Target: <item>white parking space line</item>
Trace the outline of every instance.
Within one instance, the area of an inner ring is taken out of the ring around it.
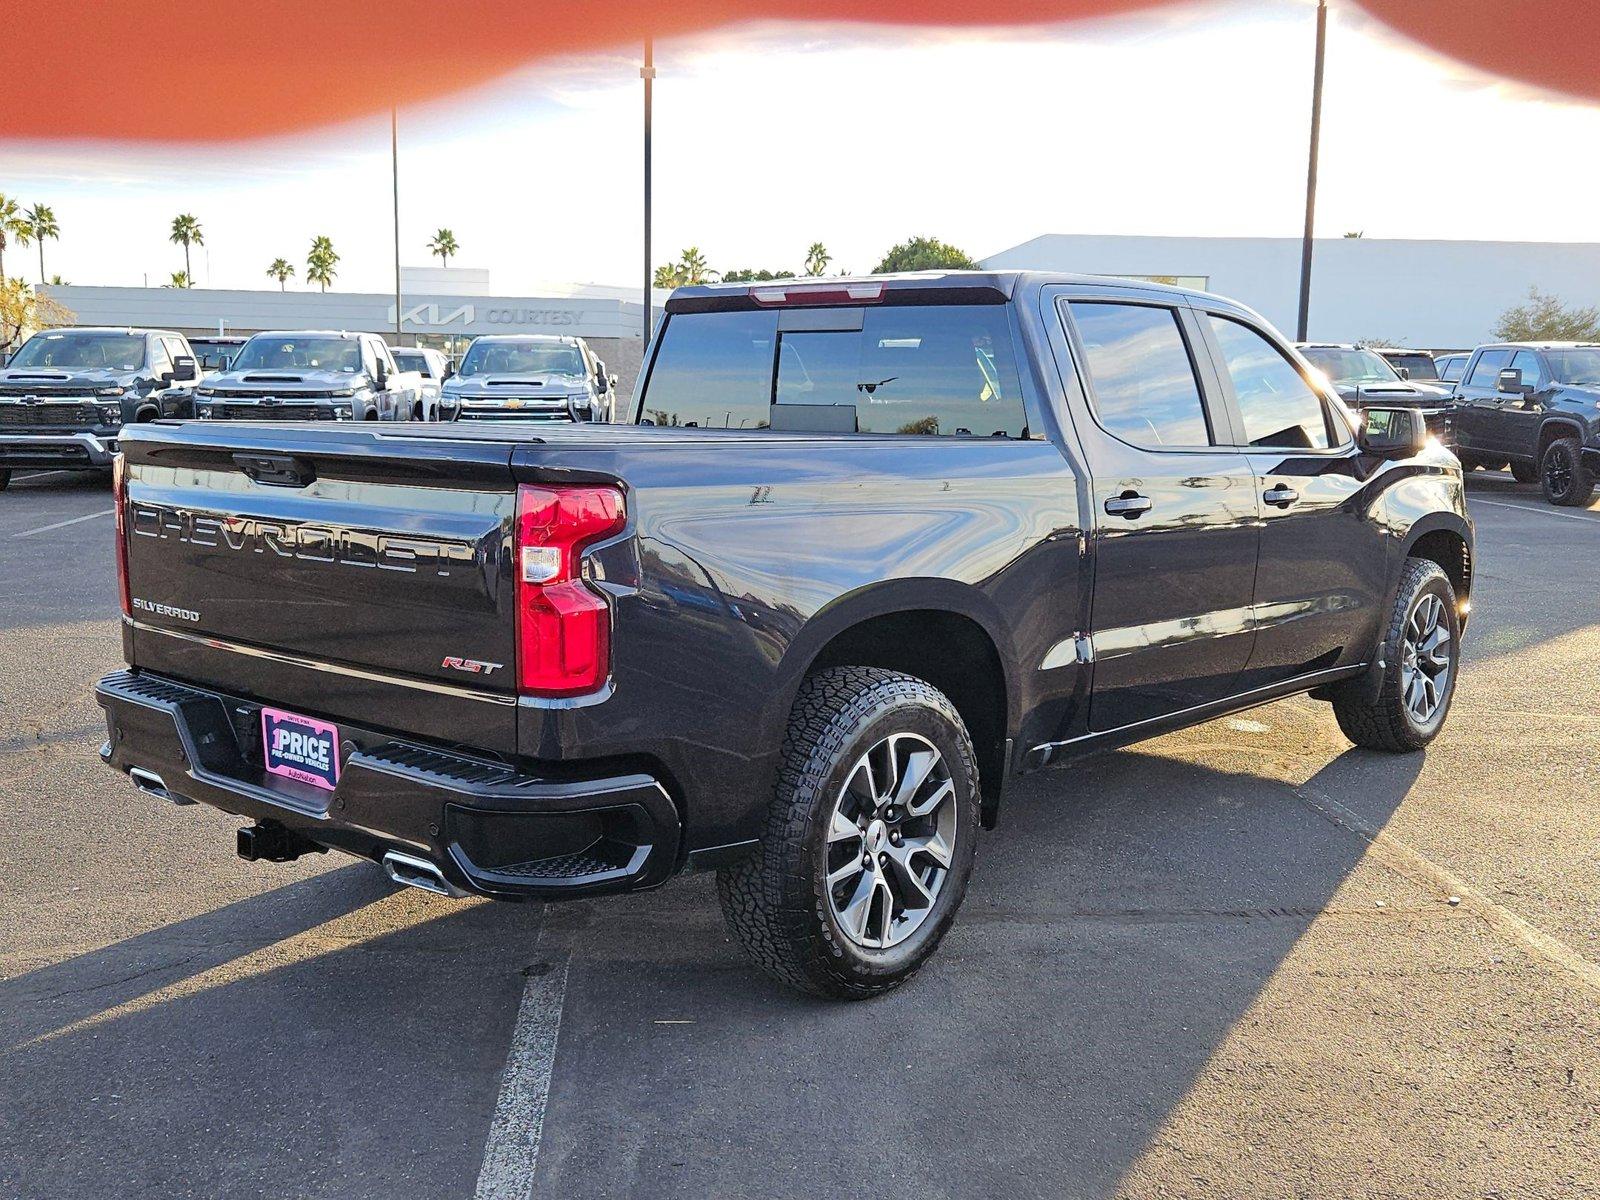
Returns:
[[[1546,516],[1592,523],[1600,520],[1600,512],[1587,516],[1527,505],[1469,497],[1469,502],[1522,511]]]
[[[475,1193],[475,1200],[527,1200],[531,1197],[568,976],[569,957],[564,953],[550,955],[544,972],[529,976],[524,990]]]
[[[23,474],[16,476],[16,481],[19,482],[26,480],[36,480],[48,478],[56,476],[66,476],[75,473],[62,470],[52,470],[27,474]]]
[[[12,535],[16,538],[25,538],[48,532],[90,520],[114,514],[115,509],[111,509],[76,517]]]

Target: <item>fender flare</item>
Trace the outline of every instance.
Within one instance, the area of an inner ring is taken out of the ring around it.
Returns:
[[[1568,431],[1576,437],[1581,447],[1586,439],[1586,434],[1581,421],[1576,417],[1565,414],[1558,414],[1546,418],[1540,425],[1535,446],[1545,446],[1547,432],[1553,427],[1559,427]],[[1535,462],[1542,462],[1543,451],[1535,455]]]
[[[945,613],[970,620],[989,638],[1000,664],[1005,698],[1005,729],[1016,729],[1018,696],[1016,659],[1011,631],[993,601],[977,587],[951,579],[919,577],[874,582],[834,598],[817,610],[796,633],[784,650],[774,689],[763,717],[766,728],[783,729],[802,682],[825,647],[839,635],[868,620],[898,613],[921,612]]]

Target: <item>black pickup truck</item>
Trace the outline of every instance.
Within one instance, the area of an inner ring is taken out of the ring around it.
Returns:
[[[1012,776],[1301,692],[1329,701],[1351,740],[1383,751],[1417,751],[1437,734],[1450,707],[1472,582],[1473,542],[1459,466],[1409,409],[1368,407],[1361,428],[1279,336],[1246,308],[1205,294],[1070,275],[955,273],[675,291],[643,372],[634,426],[154,424],[127,434],[117,492],[125,669],[98,683],[110,730],[102,756],[146,793],[241,814],[240,854],[277,861],[330,847],[382,864],[395,880],[445,894],[551,899],[648,888],[687,868],[716,868],[726,919],[755,962],[779,979],[820,994],[857,998],[895,986],[931,954],[962,902],[979,830],[995,826]]]
[[[199,375],[194,353],[181,333],[150,329],[75,327],[43,330],[31,336],[0,370],[0,490],[6,489],[14,469],[108,470],[124,426],[165,417],[192,416],[194,382]]]

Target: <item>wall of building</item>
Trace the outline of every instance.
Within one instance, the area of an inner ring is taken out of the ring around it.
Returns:
[[[1600,244],[1359,239],[1315,240],[1309,334],[1313,340],[1344,341],[1381,339],[1424,348],[1467,348],[1488,340],[1500,313],[1525,300],[1531,287],[1560,296],[1569,303],[1600,306]],[[1291,337],[1297,322],[1301,245],[1297,238],[1201,238],[1079,235],[1046,235],[982,260],[985,267],[1040,269],[1110,275],[1204,277],[1207,290],[1250,304]]]

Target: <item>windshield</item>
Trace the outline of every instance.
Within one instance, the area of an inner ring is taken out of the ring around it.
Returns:
[[[1582,348],[1551,350],[1545,352],[1555,382],[1575,386],[1600,386],[1600,348]]]
[[[9,365],[14,368],[43,368],[130,371],[139,369],[145,361],[145,337],[137,334],[65,331],[35,334],[13,357]]]
[[[1335,383],[1397,382],[1400,378],[1383,357],[1370,350],[1317,347],[1302,350],[1303,356]]]
[[[469,348],[458,372],[461,376],[513,374],[543,374],[550,373],[580,375],[584,372],[582,359],[576,347],[570,344],[553,342],[486,342],[479,339]]]
[[[1406,369],[1411,380],[1435,380],[1439,378],[1434,360],[1428,354],[1417,353],[1413,354],[1393,354],[1385,356],[1392,366]]]
[[[232,364],[232,370],[312,370],[356,373],[361,367],[360,345],[354,338],[282,335],[257,335],[249,340],[239,351]]]

